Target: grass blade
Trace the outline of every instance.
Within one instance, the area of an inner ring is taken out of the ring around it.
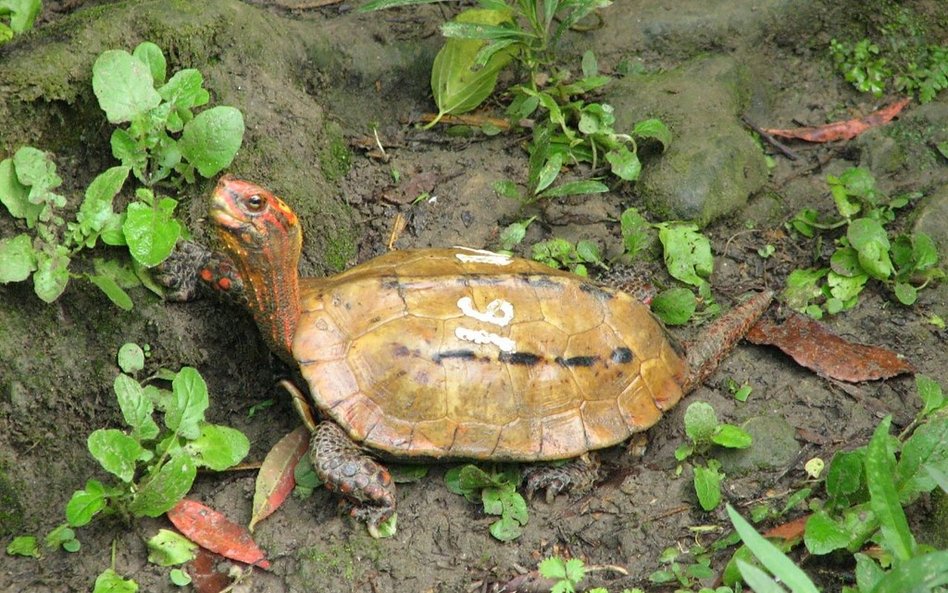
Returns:
[[[737,564],[738,568],[746,584],[756,593],[786,593],[786,589],[780,586],[772,577],[758,567],[738,559]]]
[[[895,465],[888,452],[887,445],[891,418],[887,418],[880,423],[868,445],[864,461],[868,488],[870,496],[870,507],[880,522],[883,546],[889,550],[900,560],[907,560],[912,557],[915,547],[915,542],[910,530],[892,477],[895,473]]]
[[[794,593],[819,593],[816,587],[806,574],[775,546],[756,531],[729,503],[726,510],[730,518],[742,540],[761,563],[774,575],[789,586]]]

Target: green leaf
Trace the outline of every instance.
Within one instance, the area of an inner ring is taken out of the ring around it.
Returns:
[[[892,569],[879,580],[871,593],[895,593],[939,591],[938,587],[948,584],[948,551],[942,550],[916,557],[895,564]]]
[[[5,10],[9,12],[9,16],[10,28],[13,33],[23,33],[31,29],[42,8],[42,4],[41,0],[3,0],[0,4],[0,14],[4,14]]]
[[[491,524],[488,530],[495,539],[505,542],[512,541],[520,537],[523,531],[519,523],[508,517],[502,517],[501,519]]]
[[[630,207],[623,212],[620,217],[620,228],[625,250],[628,254],[634,256],[649,246],[650,238],[649,234],[651,227],[647,220],[642,216],[636,208]]]
[[[151,73],[150,66],[123,50],[107,50],[99,56],[93,66],[93,89],[100,106],[106,113],[107,119],[112,123],[127,122],[158,106],[162,97],[154,90],[154,79]]]
[[[158,533],[147,541],[147,547],[149,551],[148,561],[161,566],[173,566],[187,562],[195,558],[198,546],[179,533],[165,529],[159,529]]]
[[[145,451],[140,444],[133,438],[116,429],[98,429],[91,433],[87,440],[87,445],[91,454],[101,464],[104,469],[120,478],[123,482],[130,483],[134,477],[136,462]]]
[[[374,0],[359,7],[358,12],[366,12],[396,7],[417,5],[434,3],[437,2],[441,2],[444,0]]]
[[[134,343],[125,343],[120,347],[117,357],[117,361],[120,368],[124,373],[136,373],[144,368],[144,362],[145,354],[141,347]]]
[[[170,456],[166,463],[161,467],[155,475],[143,483],[129,506],[129,510],[136,516],[158,517],[174,507],[189,491],[196,475],[196,467],[189,454],[182,450],[178,450]]]
[[[502,180],[494,183],[492,187],[495,192],[502,196],[512,199],[520,200],[522,197],[515,183],[509,180]]]
[[[855,553],[854,557],[856,561],[856,567],[855,572],[856,580],[859,591],[866,592],[872,592],[885,573],[877,563],[870,557],[861,553]]]
[[[721,500],[721,481],[723,476],[718,470],[720,464],[714,459],[708,461],[708,467],[696,465],[694,468],[694,486],[701,507],[706,511],[710,511],[716,508]]]
[[[120,374],[115,378],[113,387],[125,421],[128,426],[132,428],[132,437],[139,440],[148,440],[156,438],[160,431],[152,416],[153,412],[153,403],[145,394],[142,388],[137,381],[125,374]]]
[[[50,548],[54,548],[65,547],[70,542],[76,541],[75,532],[68,524],[62,524],[50,531],[44,539],[44,544]]]
[[[165,423],[168,428],[187,439],[197,439],[201,434],[200,424],[204,419],[204,414],[209,404],[208,394],[206,384],[197,370],[191,367],[183,367],[177,374],[172,382],[173,397],[170,402],[170,406],[165,415]]]
[[[821,555],[827,554],[835,550],[845,548],[849,545],[855,535],[844,526],[836,521],[825,512],[821,510],[814,513],[807,519],[805,527],[804,540],[806,547],[812,554]]]
[[[7,209],[14,218],[20,218],[26,221],[28,228],[34,227],[43,208],[42,204],[34,204],[29,201],[30,190],[20,182],[16,174],[13,159],[9,158],[0,162],[0,201]]]
[[[735,448],[739,449],[749,447],[752,443],[752,436],[739,427],[728,424],[721,424],[717,426],[711,439],[714,444],[729,448]]]
[[[185,445],[185,450],[189,452],[198,466],[204,466],[216,471],[223,471],[240,462],[248,453],[250,444],[246,436],[238,430],[229,427],[203,423],[200,428],[200,436],[192,440]]]
[[[439,111],[439,115],[464,113],[478,107],[494,90],[499,72],[509,63],[514,53],[512,46],[494,53],[483,66],[476,68],[478,53],[485,44],[482,40],[448,38],[436,56],[432,66],[431,81],[432,92]],[[511,12],[507,11],[480,9],[467,9],[456,16],[454,23],[462,24],[496,25],[511,20]]]
[[[123,578],[117,573],[113,569],[109,568],[102,572],[96,579],[92,593],[137,593],[138,589],[137,583],[132,580],[127,580]]]
[[[178,202],[170,198],[161,198],[154,207],[138,201],[129,204],[125,221],[122,228],[131,255],[142,265],[148,267],[156,266],[169,256],[181,232],[181,224],[173,218],[173,212]]]
[[[38,539],[34,536],[17,536],[6,546],[6,553],[9,555],[39,558],[41,557],[38,544]]]
[[[945,399],[940,384],[931,378],[917,373],[916,378],[916,390],[924,405],[923,409],[920,413],[920,416],[924,417],[941,408],[945,405]]]
[[[867,447],[865,461],[866,480],[870,495],[870,507],[879,520],[883,546],[898,559],[903,561],[912,557],[915,550],[915,541],[909,529],[906,517],[902,508],[893,478],[895,471],[895,465],[887,446],[891,418],[887,417],[876,429]]]
[[[694,294],[691,290],[679,287],[666,290],[655,296],[651,303],[652,310],[666,325],[682,325],[690,319],[696,310],[697,302]]]
[[[501,233],[499,240],[500,245],[502,249],[509,251],[515,246],[520,244],[524,238],[528,227],[536,217],[532,217],[523,221],[519,221],[512,223],[506,227]]]
[[[545,189],[550,186],[559,174],[564,161],[564,157],[562,153],[553,153],[540,169],[537,185],[533,192],[538,195]]]
[[[912,235],[912,257],[915,270],[922,271],[934,266],[938,263],[938,250],[932,238],[922,232],[917,232]]]
[[[562,197],[572,195],[594,194],[609,192],[609,187],[599,181],[589,180],[580,180],[567,182],[548,189],[542,192],[538,197],[545,198],[551,198]]]
[[[706,237],[697,231],[697,226],[688,224],[671,225],[662,223],[659,227],[659,238],[664,248],[664,260],[670,274],[674,277],[688,284],[700,287],[705,284],[713,269],[713,257],[711,253],[710,243]]]
[[[0,240],[0,283],[19,282],[27,279],[36,268],[36,257],[33,250],[31,237],[24,233],[15,237]]]
[[[84,489],[75,492],[66,506],[65,513],[68,524],[73,527],[79,527],[88,524],[95,515],[106,507],[105,489],[101,482],[94,480],[88,480]]]
[[[548,579],[557,580],[565,579],[567,574],[566,571],[565,562],[561,557],[551,556],[541,561],[538,566],[538,571],[541,576]]]
[[[634,181],[639,177],[641,170],[641,164],[636,153],[631,150],[624,144],[606,153],[605,158],[610,163],[612,173],[624,180],[629,181]]]
[[[742,560],[737,560],[737,566],[739,571],[746,584],[756,593],[786,593],[786,589],[779,585],[775,579],[759,568]]]
[[[192,579],[189,574],[182,569],[177,568],[170,570],[169,577],[173,584],[177,586],[182,587],[186,586],[192,582]]]
[[[177,109],[189,109],[204,105],[209,101],[210,95],[203,87],[203,77],[199,70],[193,69],[184,69],[175,73],[167,83],[158,89],[158,93],[164,100],[174,104]]]
[[[906,283],[896,282],[894,286],[894,292],[898,301],[905,305],[909,306],[915,303],[917,299],[917,290],[913,285]]]
[[[98,175],[90,184],[86,190],[84,199],[76,216],[83,234],[89,236],[102,230],[110,218],[114,216],[112,205],[114,198],[122,188],[128,176],[130,169],[124,166],[117,166],[109,169]]]
[[[685,411],[684,420],[686,433],[695,443],[710,443],[718,424],[718,420],[712,406],[704,402],[692,402]]]
[[[244,130],[244,123],[242,114],[238,109],[227,106],[217,106],[202,112],[184,126],[182,136],[178,143],[182,156],[205,177],[212,177],[231,164],[242,142]]]
[[[742,540],[761,563],[766,568],[790,588],[795,593],[820,593],[806,574],[775,546],[754,530],[755,529],[728,504],[727,512]]]
[[[35,252],[37,260],[36,270],[33,275],[34,291],[40,299],[47,303],[55,301],[64,291],[69,279],[68,267],[71,259],[65,254],[69,252],[63,246],[57,246],[56,253],[50,255],[44,252]]]
[[[130,297],[126,291],[120,287],[112,277],[103,275],[87,275],[88,279],[102,291],[110,300],[114,304],[124,311],[130,311],[133,307],[133,303]]]
[[[132,55],[148,66],[149,71],[155,84],[162,84],[166,77],[166,60],[160,47],[150,41],[146,41],[139,44],[134,50]]]
[[[664,123],[659,119],[648,119],[636,123],[632,130],[633,135],[644,138],[649,138],[657,140],[662,144],[664,151],[671,144],[672,136],[670,131]]]
[[[595,53],[591,50],[587,50],[582,57],[581,64],[582,72],[584,77],[594,76],[598,74],[598,65]]]
[[[892,266],[888,253],[890,245],[886,231],[878,221],[870,218],[859,218],[850,222],[847,231],[847,238],[852,246],[858,253],[858,259],[863,269],[872,276],[878,279],[886,279],[892,272]]]
[[[926,468],[931,468],[948,473],[948,416],[941,415],[918,427],[911,436],[903,445],[901,455],[897,465],[895,475],[900,501],[906,505],[915,500],[919,494],[929,492],[935,489],[936,483]]]
[[[828,268],[820,269],[797,269],[792,271],[786,281],[786,287],[781,295],[788,306],[797,311],[803,311],[812,299],[817,298],[822,295],[818,282],[830,272]]]
[[[863,485],[865,449],[859,449],[851,452],[839,452],[835,453],[826,476],[826,485],[827,493],[833,497],[846,497],[857,492]]]

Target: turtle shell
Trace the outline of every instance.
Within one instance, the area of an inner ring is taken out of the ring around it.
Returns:
[[[452,458],[531,461],[572,458],[590,450],[611,446],[650,426],[680,399],[687,366],[647,307],[630,296],[536,262],[481,251],[458,248],[391,252],[328,279],[303,279],[301,286],[301,313],[292,349],[317,405],[360,443],[396,458]]]

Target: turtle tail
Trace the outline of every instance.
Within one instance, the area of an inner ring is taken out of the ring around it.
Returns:
[[[696,339],[686,345],[686,359],[688,363],[689,373],[683,386],[683,392],[688,393],[712,373],[721,361],[767,309],[774,295],[773,290],[766,290],[752,296],[742,304],[733,308],[706,328]]]

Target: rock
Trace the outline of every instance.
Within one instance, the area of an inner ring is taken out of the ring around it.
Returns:
[[[760,416],[749,418],[741,427],[753,437],[752,445],[746,449],[717,449],[714,456],[721,462],[723,471],[728,475],[737,476],[760,470],[771,470],[786,467],[792,463],[800,451],[800,447],[796,441],[794,428],[782,417],[774,416]]]
[[[637,121],[657,117],[667,124],[673,133],[672,143],[664,154],[643,155],[643,172],[636,188],[654,215],[664,219],[676,218],[693,220],[703,225],[714,219],[736,211],[746,203],[749,196],[761,188],[766,181],[768,173],[764,153],[738,119],[748,95],[743,68],[730,56],[698,59],[674,70],[655,75],[628,76],[614,85],[605,100],[616,109],[616,131],[629,131]]]

